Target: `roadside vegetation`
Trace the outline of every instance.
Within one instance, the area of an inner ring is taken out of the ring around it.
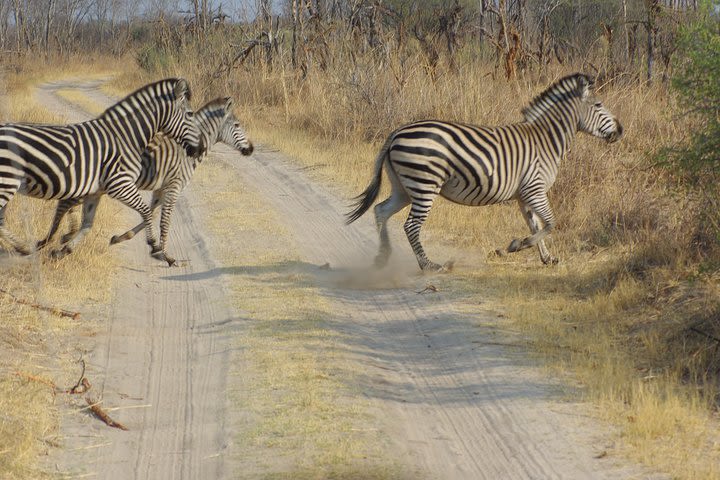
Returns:
[[[190,80],[196,106],[217,95],[233,95],[237,112],[254,140],[277,147],[311,168],[315,177],[337,188],[349,200],[368,184],[374,158],[386,135],[399,125],[419,118],[438,118],[490,125],[519,121],[521,108],[559,76],[579,70],[596,75],[597,95],[626,127],[623,140],[610,146],[590,137],[579,136],[550,195],[559,222],[548,246],[562,261],[557,267],[543,267],[533,251],[498,258],[493,252],[527,230],[515,204],[470,209],[438,201],[424,230],[428,254],[444,262],[447,251],[464,251],[481,259],[447,276],[432,279],[443,290],[495,305],[554,374],[565,378],[615,426],[623,453],[681,479],[720,479],[718,416],[720,369],[720,256],[718,112],[719,26],[713,2],[682,2],[686,7],[674,9],[659,1],[582,2],[499,2],[501,9],[479,2],[417,2],[422,8],[401,2],[282,2],[282,10],[274,13],[269,2],[259,1],[257,11],[228,14],[209,1],[182,17],[160,9],[153,20],[120,23],[94,59],[102,65],[121,62],[123,67],[107,87],[124,94],[149,81],[174,74]],[[42,67],[72,70],[75,60],[49,55]],[[24,73],[39,71],[19,60],[11,66]],[[257,379],[253,387],[272,389],[272,379]],[[28,317],[16,326],[19,331],[38,321]],[[35,282],[41,277],[26,265],[26,277]],[[401,230],[402,214],[396,215],[390,228]],[[98,33],[90,29],[77,43]],[[286,312],[277,311],[277,320],[286,320]],[[266,433],[258,433],[258,441],[269,441]],[[305,296],[302,285],[291,295]],[[263,339],[262,326],[252,334]],[[269,372],[275,360],[266,358]]]

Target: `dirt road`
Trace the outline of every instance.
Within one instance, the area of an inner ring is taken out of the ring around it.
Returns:
[[[210,160],[226,165],[226,185],[251,186],[279,215],[328,302],[336,314],[335,328],[343,334],[342,355],[355,366],[354,387],[369,406],[367,426],[385,433],[391,446],[389,453],[402,466],[403,478],[462,479],[583,479],[648,478],[642,471],[606,457],[609,435],[580,406],[565,401],[558,385],[530,360],[526,351],[493,326],[499,315],[480,306],[458,303],[458,298],[445,293],[417,294],[428,283],[443,281],[417,275],[413,257],[402,239],[396,239],[395,264],[380,274],[367,267],[375,254],[377,238],[370,216],[347,228],[340,217],[346,203],[342,193],[319,186],[285,156],[260,149],[248,159],[219,146]],[[226,461],[240,445],[232,445],[232,419],[240,414],[227,406],[229,344],[239,330],[222,328],[237,318],[224,294],[232,278],[220,272],[238,266],[216,264],[212,258],[213,246],[226,239],[204,237],[202,223],[207,213],[196,201],[197,187],[191,184],[178,203],[170,240],[171,250],[182,260],[180,268],[170,269],[150,258],[145,244],[139,238],[117,247],[127,266],[117,279],[117,293],[110,322],[94,340],[89,376],[96,378],[95,387],[107,406],[124,405],[116,414],[131,430],[111,430],[87,415],[68,416],[64,428],[69,444],[57,463],[60,471],[108,479],[236,478],[243,467]],[[68,113],[70,107],[53,93],[60,83],[39,90],[44,105]],[[75,84],[95,100],[111,103],[93,83]],[[239,208],[225,203],[219,194],[213,210]],[[330,270],[315,268],[329,262]]]

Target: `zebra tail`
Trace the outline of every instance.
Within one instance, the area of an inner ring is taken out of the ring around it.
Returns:
[[[374,170],[374,175],[368,187],[359,195],[355,198],[356,202],[353,210],[346,214],[346,224],[350,224],[362,216],[372,205],[379,194],[382,178],[382,167],[388,155],[389,148],[394,135],[390,135],[376,158]]]

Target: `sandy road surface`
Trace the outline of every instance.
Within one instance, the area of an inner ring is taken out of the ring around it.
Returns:
[[[279,212],[304,257],[304,268],[311,269],[336,314],[333,325],[344,334],[343,354],[355,364],[354,388],[363,392],[371,410],[368,428],[377,428],[388,436],[394,459],[403,466],[404,478],[471,479],[584,479],[647,478],[638,468],[618,466],[613,458],[599,458],[607,447],[607,435],[578,406],[562,402],[556,385],[533,366],[521,348],[501,345],[508,340],[491,326],[497,315],[478,306],[462,307],[441,291],[427,296],[414,293],[428,283],[443,281],[416,275],[415,263],[402,241],[395,240],[395,264],[381,274],[363,266],[372,261],[378,240],[370,215],[348,228],[342,225],[341,211],[347,201],[312,182],[302,170],[277,153],[261,151],[246,159],[219,146],[212,158],[226,164],[229,182],[252,185],[273,209]],[[222,272],[237,266],[215,265],[208,252],[219,239],[203,238],[196,232],[203,213],[196,210],[192,183],[177,205],[170,243],[172,251],[185,265],[172,270],[150,259],[144,242],[138,239],[117,247],[128,266],[117,280],[118,290],[110,325],[97,337],[90,372],[108,405],[137,406],[117,412],[116,416],[132,430],[115,432],[87,416],[72,416],[65,424],[70,451],[60,462],[60,469],[109,479],[234,478],[226,459],[232,435],[225,420],[232,416],[225,399],[229,340],[221,327],[234,317],[225,302]],[[44,105],[69,110],[53,93],[55,84],[40,90]],[[91,98],[105,98],[90,84],[83,86]],[[218,198],[213,208],[235,208]],[[329,272],[315,268],[326,263],[331,265]]]

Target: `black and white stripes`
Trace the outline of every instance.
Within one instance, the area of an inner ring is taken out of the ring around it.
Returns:
[[[399,128],[390,135],[376,158],[373,181],[359,197],[356,208],[348,214],[348,223],[353,222],[368,210],[379,194],[382,168],[385,168],[392,185],[390,197],[375,206],[375,215],[380,234],[380,249],[375,263],[380,266],[385,264],[391,251],[386,224],[388,219],[408,204],[411,208],[404,229],[421,268],[439,270],[443,268],[427,258],[420,242],[420,231],[435,198],[439,195],[459,204],[474,206],[494,204],[515,198],[533,235],[521,240],[513,240],[508,248],[511,253],[537,244],[543,263],[556,263],[546,248],[542,239],[553,229],[555,219],[546,194],[555,180],[559,164],[578,130],[614,142],[622,136],[622,126],[606,108],[590,94],[591,80],[583,74],[574,74],[560,79],[537,97],[523,110],[524,122],[498,127],[483,127],[440,121],[420,121]]]
[[[195,157],[187,155],[183,148],[173,139],[165,135],[158,135],[150,143],[142,155],[140,172],[135,185],[140,190],[154,191],[150,209],[153,213],[162,204],[160,228],[160,250],[164,253],[168,264],[173,265],[176,261],[165,252],[172,212],[178,196],[192,178],[196,168],[202,161],[207,151]],[[253,146],[240,124],[231,111],[232,100],[226,97],[212,100],[195,112],[194,119],[199,129],[203,145],[208,149],[216,143],[221,142],[239,151],[244,155],[251,155]],[[86,212],[93,209],[99,198],[93,197],[82,203],[82,198],[59,201],[50,231],[45,239],[38,243],[38,248],[42,248],[54,235],[64,215],[78,204],[83,203],[83,229],[92,227],[92,221],[85,218]],[[142,222],[122,235],[113,236],[109,243],[113,244],[133,238],[146,225]],[[78,225],[73,223],[70,232],[63,236],[62,242],[67,245],[78,232]]]
[[[139,195],[135,182],[140,172],[140,155],[156,133],[161,132],[179,140],[189,155],[197,155],[203,148],[199,132],[188,106],[190,91],[186,81],[182,79],[166,79],[141,88],[108,109],[96,119],[82,123],[63,126],[12,124],[0,126],[0,240],[8,241],[17,252],[29,253],[4,225],[4,215],[7,204],[17,192],[43,199],[69,199],[95,196],[105,193],[136,210],[147,223],[147,237],[155,252],[160,251],[150,224],[150,210]]]

